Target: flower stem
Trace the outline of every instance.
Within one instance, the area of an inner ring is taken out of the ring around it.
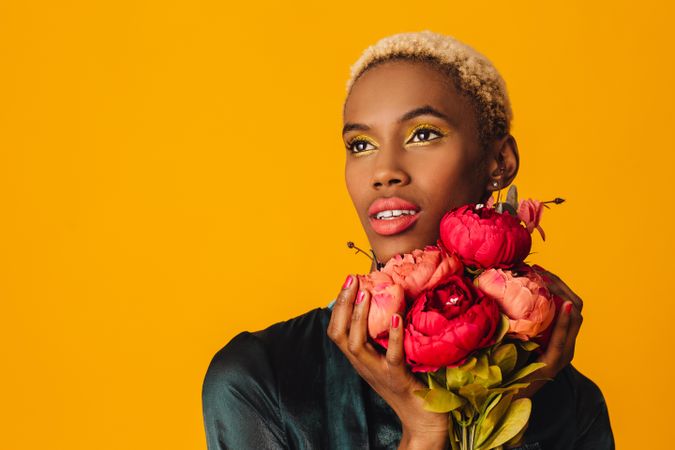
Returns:
[[[348,241],[347,243],[347,247],[350,248],[354,248],[356,249],[356,253],[359,253],[360,252],[367,256],[372,261],[374,261],[373,256],[370,255],[366,252],[355,245],[352,241]]]

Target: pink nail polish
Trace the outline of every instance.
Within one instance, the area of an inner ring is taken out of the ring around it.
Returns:
[[[569,303],[565,305],[565,313],[569,314],[571,312],[572,308],[572,304],[570,303]]]
[[[356,304],[358,305],[359,304],[364,300],[365,296],[365,291],[363,290],[359,290],[355,303]]]
[[[348,275],[342,287],[343,290],[349,288],[353,282],[353,277],[352,275]]]
[[[397,315],[393,315],[391,320],[392,328],[397,328],[399,325],[399,316]]]

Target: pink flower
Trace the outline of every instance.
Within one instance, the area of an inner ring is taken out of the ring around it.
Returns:
[[[450,254],[440,247],[428,245],[422,250],[416,249],[409,253],[392,257],[385,265],[381,271],[390,275],[394,282],[403,286],[407,299],[414,300],[424,290],[446,282],[452,275],[463,272],[463,265],[456,255]]]
[[[545,283],[541,276],[527,266],[521,265],[518,269],[523,271],[522,276],[514,276],[513,272],[508,270],[494,269],[484,270],[474,281],[475,285],[482,291],[497,301],[502,312],[508,316],[510,325],[509,334],[521,340],[528,340],[542,334],[552,322],[556,311],[556,306],[552,295],[547,288]]]
[[[386,349],[388,345],[389,328],[392,315],[396,313],[402,316],[404,315],[406,305],[403,287],[393,282],[392,278],[388,274],[378,271],[374,271],[367,275],[359,275],[360,288],[368,290],[371,294],[371,298],[368,315],[368,334],[377,342]]]
[[[501,319],[499,308],[494,300],[486,296],[473,286],[470,279],[460,275],[453,275],[447,283],[430,290],[424,291],[414,302],[406,318],[404,345],[407,361],[413,372],[425,372],[434,371],[442,367],[453,367],[462,364],[470,353],[494,343],[495,334]]]
[[[529,253],[532,243],[530,234],[522,224],[519,218],[507,212],[499,213],[493,208],[484,206],[476,210],[476,204],[467,204],[453,209],[444,215],[440,224],[440,236],[442,244],[451,252],[457,253],[464,264],[484,269],[496,267],[507,268],[522,262]]]
[[[544,205],[540,201],[532,199],[528,199],[519,202],[517,213],[519,217],[525,225],[529,233],[533,233],[535,228],[538,230],[543,240],[545,240],[545,236],[544,231],[539,224],[542,216]]]

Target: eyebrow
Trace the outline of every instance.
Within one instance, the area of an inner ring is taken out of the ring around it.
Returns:
[[[407,112],[400,117],[397,121],[397,123],[401,123],[422,115],[430,115],[442,119],[451,124],[452,122],[447,115],[429,105],[425,105]],[[370,129],[370,127],[364,124],[356,123],[351,123],[347,122],[343,127],[342,133],[343,135],[352,130],[360,130],[364,131]]]

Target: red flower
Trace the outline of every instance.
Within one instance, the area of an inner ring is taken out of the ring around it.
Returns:
[[[520,222],[519,218],[507,212],[499,213],[493,208],[483,206],[477,209],[475,204],[468,204],[456,208],[445,214],[440,223],[440,240],[449,251],[457,253],[465,265],[486,269],[491,268],[508,268],[523,261],[530,251],[532,242],[530,233]]]
[[[406,296],[410,301],[416,299],[422,291],[447,282],[453,274],[462,273],[463,265],[456,255],[447,253],[444,248],[428,245],[422,250],[416,249],[409,253],[392,257],[381,270],[391,276],[394,282],[403,286]]]
[[[452,367],[461,365],[472,352],[494,343],[494,337],[501,319],[498,306],[494,300],[486,296],[474,287],[470,279],[455,274],[447,283],[423,292],[414,302],[406,318],[404,345],[407,361],[413,372],[425,372],[434,371],[442,367]]]
[[[552,323],[556,308],[552,295],[547,288],[545,282],[538,273],[523,264],[518,266],[520,273],[499,269],[489,269],[482,272],[474,281],[474,285],[497,302],[502,312],[508,317],[510,326],[508,334],[521,340],[528,340],[542,334]]]
[[[400,315],[404,314],[406,305],[403,287],[394,283],[390,276],[380,271],[374,271],[366,275],[358,275],[360,287],[369,291],[371,295],[371,300],[368,315],[368,333],[373,339],[385,348],[388,348],[389,327],[392,315],[396,313]]]

